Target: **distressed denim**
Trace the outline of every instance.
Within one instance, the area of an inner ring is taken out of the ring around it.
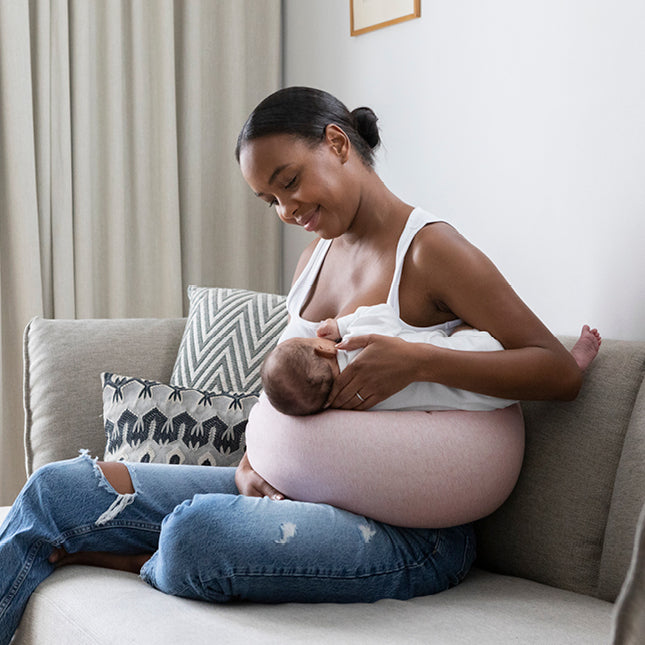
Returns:
[[[262,602],[372,602],[384,598],[404,599],[439,592],[457,584],[466,575],[476,555],[472,525],[437,530],[398,528],[322,504],[240,496],[236,490],[233,468],[127,463],[135,493],[119,494],[111,486],[96,463],[85,454],[76,459],[45,465],[30,478],[0,529],[0,645],[8,645],[33,590],[56,568],[47,560],[53,549],[62,546],[70,553],[78,551],[109,551],[128,554],[154,553],[141,570],[142,579],[165,593],[217,602],[241,599]]]

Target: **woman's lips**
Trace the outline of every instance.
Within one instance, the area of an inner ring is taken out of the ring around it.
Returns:
[[[305,230],[310,232],[315,231],[318,225],[320,209],[318,206],[314,211],[309,214],[302,220],[301,224]]]

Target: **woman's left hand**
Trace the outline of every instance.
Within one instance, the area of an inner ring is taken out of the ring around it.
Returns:
[[[343,341],[336,346],[340,350],[352,350],[365,348],[340,374],[336,379],[327,402],[327,407],[351,410],[367,410],[415,381],[414,374],[415,357],[414,350],[416,343],[410,343],[398,338],[374,334],[354,337]]]
[[[245,452],[235,472],[235,482],[240,494],[247,496],[258,497],[268,497],[277,501],[284,499],[284,495],[272,486],[254,470],[249,461],[247,453]]]

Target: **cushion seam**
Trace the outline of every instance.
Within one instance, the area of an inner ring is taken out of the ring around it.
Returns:
[[[90,640],[95,643],[100,643],[101,641],[97,640],[95,636],[86,630],[83,624],[77,621],[74,616],[75,613],[67,604],[63,605],[49,597],[50,596],[38,591],[34,591],[31,597],[39,596],[41,601],[45,601],[76,628]]]

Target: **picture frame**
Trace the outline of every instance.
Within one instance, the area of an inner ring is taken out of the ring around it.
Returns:
[[[420,17],[421,13],[420,0],[350,0],[350,30],[351,36],[355,36],[370,32],[384,27]]]

